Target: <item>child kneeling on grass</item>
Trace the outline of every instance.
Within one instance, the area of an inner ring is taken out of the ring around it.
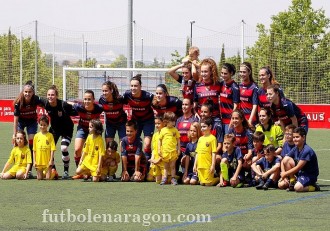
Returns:
[[[211,134],[212,122],[212,118],[205,118],[207,119],[202,119],[201,124],[201,129],[203,134],[198,141],[196,150],[197,154],[195,158],[194,172],[196,172],[200,182],[200,185],[205,186],[214,186],[219,182],[219,178],[214,178],[217,147],[217,142],[216,137]]]
[[[142,140],[137,134],[138,124],[133,120],[129,120],[126,124],[126,136],[122,139],[121,144],[121,150],[122,168],[121,181],[127,182],[130,181],[140,182],[145,179],[147,166],[146,157],[142,150]]]
[[[255,179],[257,183],[256,189],[261,189],[268,190],[269,187],[275,187],[279,178],[280,174],[280,166],[281,158],[276,155],[276,149],[274,145],[270,144],[264,148],[264,154],[265,156],[261,158],[257,161],[253,163],[251,167],[252,169],[255,173]]]
[[[278,185],[282,190],[286,188],[290,191],[303,192],[320,191],[320,187],[316,184],[318,175],[319,175],[319,170],[317,157],[314,151],[311,147],[306,144],[306,130],[302,127],[298,127],[293,130],[293,142],[295,143],[295,147],[283,158],[283,170],[280,175],[281,175],[281,180]],[[296,175],[297,177],[295,182]]]
[[[14,147],[11,152],[10,156],[3,169],[1,174],[1,178],[4,179],[27,179],[28,174],[30,167],[32,164],[31,152],[28,143],[25,132],[22,130],[20,130],[16,132],[15,137]],[[8,171],[8,169],[12,163],[13,165]]]
[[[100,178],[101,174],[102,158],[105,152],[104,142],[102,137],[103,127],[102,122],[98,119],[92,119],[89,123],[89,134],[84,145],[81,159],[78,167],[76,171],[76,175],[85,175],[85,180],[89,180],[90,174],[93,178],[92,179],[93,182],[98,182]]]
[[[118,166],[120,162],[120,156],[118,152],[117,151],[118,147],[118,143],[116,141],[112,140],[107,143],[106,150],[102,160],[102,165],[101,176],[100,180],[103,181],[113,182],[116,177],[116,175],[115,174],[118,168]]]
[[[235,147],[235,141],[236,139],[234,134],[226,134],[224,137],[224,141],[223,145],[224,153],[223,153],[220,165],[221,170],[220,177],[220,183],[216,186],[221,187],[225,187],[230,185],[231,186],[235,188],[239,188],[243,186],[244,172],[242,171],[243,157],[243,156],[239,147]]]

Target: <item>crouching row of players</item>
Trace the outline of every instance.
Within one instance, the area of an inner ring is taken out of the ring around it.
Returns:
[[[89,135],[84,145],[82,158],[76,171],[76,173],[85,175],[87,180],[91,176],[93,181],[105,180],[113,178],[120,162],[120,156],[117,151],[118,145],[115,141],[108,142],[105,149],[102,136],[103,128],[102,122],[99,120],[91,120],[89,124]],[[54,165],[54,154],[56,149],[53,135],[48,131],[49,119],[45,114],[39,118],[38,122],[40,131],[34,136],[33,151],[33,166],[36,170],[38,180],[47,179],[54,179],[56,175],[52,172]],[[10,156],[3,169],[1,175],[1,179],[27,179],[29,170],[32,164],[32,157],[25,132],[21,130],[16,132],[14,146],[10,154]]]
[[[212,119],[208,118],[192,124],[188,133],[189,141],[182,159],[183,173],[182,180],[184,184],[200,184],[206,186],[216,185],[220,187],[231,186],[237,188],[242,187],[243,183],[247,183],[246,176],[247,170],[253,177],[248,183],[255,185],[257,189],[266,189],[273,187],[292,190],[300,192],[321,190],[316,183],[319,172],[316,153],[306,143],[306,131],[302,128],[289,125],[285,131],[285,142],[282,149],[282,155],[277,155],[274,145],[263,146],[265,135],[261,132],[256,132],[253,136],[254,151],[255,155],[252,159],[252,165],[244,158],[239,147],[235,147],[235,136],[231,134],[224,135],[223,150],[220,166],[220,176],[215,178],[217,140],[211,133]],[[168,111],[163,118],[158,116],[155,120],[156,131],[152,140],[152,156],[150,160],[150,169],[147,175],[148,162],[142,151],[142,140],[137,135],[137,124],[133,121],[128,121],[126,125],[126,135],[121,142],[122,175],[121,181],[143,181],[146,176],[148,181],[155,181],[163,185],[169,182],[173,185],[178,185],[177,181],[175,164],[180,154],[179,134],[175,126],[175,115]],[[75,173],[85,175],[86,180],[92,177],[92,181],[110,181],[114,178],[120,162],[120,156],[117,151],[118,145],[115,141],[108,142],[105,148],[102,136],[103,126],[100,120],[91,120],[89,124],[89,135],[84,145],[82,157],[78,167]],[[52,179],[51,169],[54,163],[55,144],[51,133],[47,131],[49,121],[47,116],[42,116],[39,120],[40,131],[35,137],[33,152],[38,179]],[[25,132],[19,130],[16,135],[15,145],[1,175],[4,180],[13,178],[26,179],[31,162],[31,153],[28,147]],[[10,164],[15,165],[9,169]]]
[[[235,136],[232,134],[225,134],[223,146],[224,152],[221,159],[220,168],[220,178],[213,178],[213,181],[205,185],[216,185],[222,187],[231,186],[235,188],[243,187],[243,183],[248,183],[249,186],[254,186],[258,189],[262,189],[266,190],[271,187],[274,188],[286,189],[290,191],[304,192],[311,191],[319,191],[320,189],[316,183],[319,172],[317,157],[313,149],[306,144],[306,132],[302,127],[296,128],[292,125],[286,127],[285,136],[285,142],[280,156],[276,152],[276,148],[272,145],[263,146],[265,135],[261,132],[257,132],[253,134],[254,154],[251,163],[244,159],[239,147],[235,147]],[[199,175],[193,174],[196,172],[196,162],[198,167],[200,151],[198,151],[199,141],[196,148],[197,156],[197,162],[195,159],[195,164],[192,172],[188,168],[188,173],[185,172],[186,179],[184,179],[184,183],[189,184],[197,184]],[[189,155],[189,147],[188,145],[186,155],[189,156],[190,161],[194,158],[195,152]],[[195,130],[196,125],[192,125],[190,132]],[[201,184],[204,179],[200,179]],[[252,179],[248,177],[251,174]],[[210,167],[210,171],[214,170]]]

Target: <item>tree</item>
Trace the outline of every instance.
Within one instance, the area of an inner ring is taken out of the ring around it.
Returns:
[[[162,62],[159,62],[157,58],[155,57],[152,64],[147,67],[150,68],[164,68],[165,64],[165,63],[164,59]]]
[[[189,50],[191,46],[191,41],[189,37],[187,37],[186,44],[186,56],[189,55]]]
[[[126,68],[127,66],[127,58],[122,54],[120,55],[110,64],[110,68]]]
[[[226,60],[226,62],[230,63],[234,65],[236,69],[236,73],[238,73],[241,61],[240,53],[239,50],[238,50],[236,55],[231,57],[228,57]]]
[[[221,53],[219,65],[219,69],[220,71],[223,65],[226,61],[225,54],[224,44],[222,44],[222,48]]]
[[[284,88],[285,94],[295,101],[302,103],[321,103],[320,99],[326,99],[325,104],[330,102],[328,94],[321,94],[327,86],[321,85],[322,81],[329,75],[327,55],[330,49],[327,44],[329,37],[326,31],[328,30],[330,21],[325,15],[324,10],[314,10],[311,5],[311,0],[292,0],[292,3],[288,10],[272,17],[272,22],[268,31],[263,24],[259,24],[257,28],[259,35],[258,39],[254,45],[246,50],[248,55],[253,65],[254,69],[267,65],[271,65],[271,68],[276,71],[275,74],[280,83]],[[319,97],[315,97],[315,92],[319,92]]]
[[[182,59],[185,58],[181,56],[177,50],[176,50],[172,53],[171,54],[172,58],[170,64],[167,66],[170,67],[175,66],[180,64]]]

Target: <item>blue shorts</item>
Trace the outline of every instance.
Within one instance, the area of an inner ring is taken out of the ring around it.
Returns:
[[[311,185],[315,185],[315,184],[317,181],[317,177],[313,176],[304,175],[300,175],[299,177],[298,175],[297,181],[301,183],[304,187]]]
[[[236,169],[232,168],[228,168],[228,175],[230,180],[234,175],[236,171]],[[239,182],[243,182],[245,177],[244,176],[243,171],[241,171],[238,175],[238,176],[237,178],[241,181]]]
[[[88,135],[89,135],[89,133],[84,131],[83,128],[82,129],[79,125],[77,128],[76,138],[81,138],[86,140]]]
[[[138,127],[137,136],[141,138],[142,130],[145,138],[147,135],[148,137],[152,137],[153,134],[155,129],[155,122],[153,117],[152,119],[151,119],[144,121],[137,121]]]
[[[126,131],[125,122],[116,124],[106,123],[105,138],[114,138],[116,133],[117,130],[120,140],[124,137],[126,136]]]
[[[38,125],[37,121],[33,120],[29,121],[18,121],[17,128],[19,130],[23,130],[24,132],[25,127],[27,128],[27,132],[28,136],[30,134],[36,134],[38,129]]]

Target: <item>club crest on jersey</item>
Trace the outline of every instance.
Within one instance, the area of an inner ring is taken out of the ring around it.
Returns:
[[[58,111],[58,117],[62,117],[63,114],[62,111]]]
[[[176,133],[174,132],[172,133],[175,138]]]
[[[206,142],[206,147],[209,147],[210,143],[209,145],[209,142]]]
[[[46,145],[49,145],[49,141],[47,139],[46,141]]]
[[[23,153],[21,153],[21,159],[25,159],[25,154]]]
[[[182,125],[184,128],[187,127],[188,123],[183,123]]]
[[[95,150],[98,151],[99,150],[99,146],[95,146]]]
[[[242,89],[241,92],[243,95],[245,93],[245,89]]]

